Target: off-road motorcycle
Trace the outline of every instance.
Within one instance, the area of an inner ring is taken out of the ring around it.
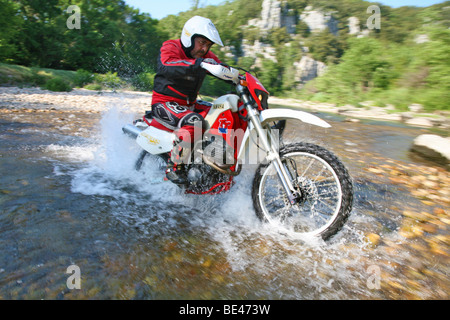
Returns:
[[[192,149],[191,157],[185,167],[188,184],[182,187],[186,193],[201,194],[216,194],[227,191],[232,187],[234,177],[240,173],[243,165],[256,163],[257,167],[252,184],[251,194],[256,214],[262,221],[269,223],[288,233],[320,237],[326,240],[337,233],[343,226],[351,212],[353,199],[353,189],[351,177],[343,164],[333,153],[318,145],[304,142],[284,144],[282,136],[287,120],[292,121],[296,120],[295,125],[305,123],[325,128],[331,127],[327,122],[312,114],[301,111],[279,108],[269,109],[268,103],[269,93],[254,75],[242,69],[202,62],[202,67],[215,77],[231,83],[238,94],[226,94],[213,101],[205,118],[204,131]],[[136,169],[140,170],[143,160],[149,155],[161,157],[166,162],[177,138],[174,133],[156,127],[150,111],[145,116],[131,124],[124,125],[123,131],[133,137],[143,150],[136,162]]]

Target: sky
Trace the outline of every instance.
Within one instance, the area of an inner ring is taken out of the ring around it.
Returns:
[[[125,0],[126,4],[138,9],[143,13],[149,13],[152,18],[159,20],[171,14],[177,14],[181,12],[189,10],[192,5],[193,1],[189,0]],[[424,7],[443,2],[445,0],[373,0],[372,2],[378,2],[395,8],[406,5]],[[224,0],[200,0],[200,6],[217,5],[227,2]]]

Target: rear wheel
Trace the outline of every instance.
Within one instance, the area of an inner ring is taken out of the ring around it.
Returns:
[[[349,215],[352,208],[353,196],[353,188],[349,173],[337,157],[329,151],[317,145],[305,143],[286,145],[280,151],[280,156],[283,164],[290,176],[293,185],[300,195],[293,205],[289,202],[273,165],[269,164],[261,165],[257,170],[253,184],[252,197],[257,216],[262,220],[278,226],[287,231],[308,236],[319,236],[326,240],[338,232],[343,226]]]

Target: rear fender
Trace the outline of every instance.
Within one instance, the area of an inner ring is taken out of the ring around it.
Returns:
[[[156,128],[152,126],[150,126],[141,132],[140,132],[136,139],[137,144],[143,148],[143,149],[152,154],[158,154],[165,153],[171,151],[173,147],[173,143],[176,137],[173,132],[164,131]]]

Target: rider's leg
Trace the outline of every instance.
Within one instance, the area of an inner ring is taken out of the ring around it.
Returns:
[[[177,184],[186,184],[187,180],[185,166],[187,164],[191,161],[192,149],[194,144],[201,136],[204,120],[202,116],[194,112],[191,112],[180,119],[179,125],[179,129],[175,131],[177,137],[170,155],[166,170],[166,175],[168,179]]]
[[[202,115],[190,110],[188,107],[182,106],[174,102],[167,102],[165,103],[157,103],[152,106],[152,113],[157,121],[171,130],[173,130],[177,137],[169,157],[166,170],[166,177],[173,182],[179,184],[187,184],[185,166],[189,161],[194,142],[201,138],[204,119]],[[195,110],[206,114],[206,107],[194,105]]]

